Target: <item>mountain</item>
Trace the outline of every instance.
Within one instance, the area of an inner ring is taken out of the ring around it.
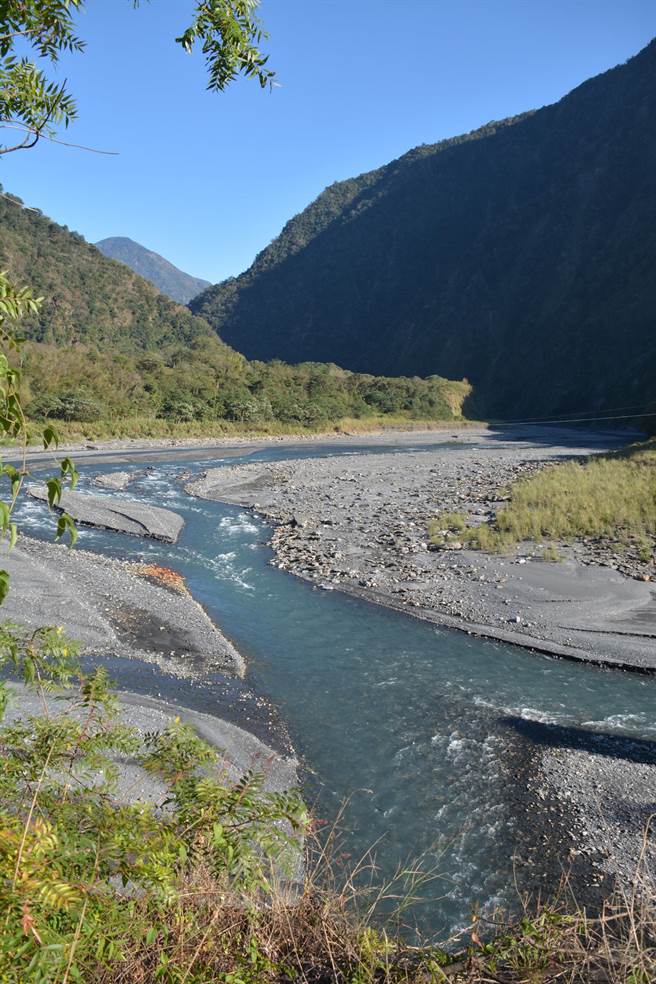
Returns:
[[[473,412],[506,419],[637,404],[656,395],[656,40],[628,62],[580,85],[556,104],[487,126],[464,136],[415,149],[378,170],[332,185],[290,222],[244,274],[209,289],[193,300],[190,309],[208,319],[226,341],[253,358],[330,360],[357,371],[467,377],[474,385]]]
[[[39,315],[29,323],[29,336],[36,341],[62,345],[80,343],[100,345],[118,352],[130,353],[183,341],[190,342],[198,336],[207,334],[207,323],[164,296],[145,280],[117,262],[109,259],[77,233],[55,223],[37,209],[25,207],[20,198],[4,193],[0,198],[0,269],[6,270],[15,281],[31,286],[35,294],[45,298]]]
[[[233,421],[241,425],[311,427],[345,417],[398,413],[408,417],[457,418],[469,385],[435,377],[425,380],[358,375],[333,365],[251,362],[222,342],[209,323],[169,299],[122,263],[108,258],[78,234],[53,222],[38,210],[25,207],[19,198],[3,192],[0,196],[0,265],[19,286],[28,285],[44,300],[39,314],[20,323],[29,341],[24,350],[25,401],[30,418],[91,422],[103,433],[160,434],[168,421],[196,426],[197,433],[217,421]]]
[[[186,304],[202,291],[211,285],[208,281],[194,277],[180,270],[163,257],[127,237],[109,237],[94,244],[105,256],[123,263],[150,282],[160,291],[179,303]]]

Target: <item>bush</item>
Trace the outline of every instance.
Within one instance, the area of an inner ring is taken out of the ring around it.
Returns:
[[[234,783],[216,771],[218,753],[177,720],[163,732],[142,737],[119,723],[105,672],[101,668],[86,676],[80,675],[74,648],[56,628],[25,635],[14,626],[4,626],[0,636],[0,661],[12,664],[41,694],[45,713],[0,730],[0,753],[3,765],[0,781],[0,905],[3,914],[0,932],[0,980],[10,982],[85,981],[112,974],[137,951],[150,948],[155,960],[145,960],[151,980],[178,980],[209,981],[207,973],[192,973],[192,955],[204,928],[206,899],[256,897],[271,891],[272,873],[291,872],[299,860],[299,839],[308,823],[299,793],[264,793],[261,776],[250,772]],[[160,803],[122,802],[116,796],[117,764],[127,756],[163,782],[166,791]],[[78,681],[65,713],[54,713],[46,697],[54,685]],[[172,933],[187,940],[178,961],[165,942]]]

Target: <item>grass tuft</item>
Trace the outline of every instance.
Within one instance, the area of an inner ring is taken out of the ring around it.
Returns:
[[[517,481],[511,489],[511,499],[506,508],[499,510],[493,521],[473,527],[467,525],[467,518],[461,514],[446,513],[429,522],[429,535],[435,544],[444,543],[450,534],[458,533],[458,538],[473,548],[491,552],[504,552],[525,541],[569,541],[585,538],[613,539],[620,545],[633,547],[642,561],[647,562],[653,557],[656,543],[656,442],[652,440],[617,453],[592,457],[583,462],[575,461],[549,465],[533,476]],[[544,559],[557,560],[555,546],[546,546]]]

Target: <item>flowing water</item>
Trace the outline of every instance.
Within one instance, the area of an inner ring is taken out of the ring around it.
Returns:
[[[377,861],[388,876],[400,864],[429,851],[441,878],[431,886],[430,927],[441,933],[467,921],[473,899],[487,905],[504,899],[503,891],[513,880],[513,851],[518,837],[513,770],[530,743],[515,723],[522,719],[579,726],[593,732],[656,738],[655,682],[651,677],[619,673],[556,660],[440,628],[335,592],[323,592],[269,565],[268,527],[243,509],[188,497],[177,475],[233,462],[228,460],[158,464],[139,477],[123,495],[141,498],[181,513],[187,522],[176,546],[82,527],[79,546],[119,556],[145,559],[172,567],[184,575],[190,590],[248,659],[250,686],[267,696],[280,710],[307,772],[304,790],[322,818],[333,819],[344,800],[349,799],[343,822],[343,849],[355,859],[375,843]],[[205,710],[212,709],[212,681],[195,702],[193,689],[148,668],[143,672],[143,690],[155,690]],[[246,460],[300,457],[318,453],[359,453],[357,448],[285,448],[261,450]],[[27,501],[18,517],[25,532],[42,533],[47,519],[42,505]],[[80,488],[102,494],[89,478],[118,465],[85,465]]]

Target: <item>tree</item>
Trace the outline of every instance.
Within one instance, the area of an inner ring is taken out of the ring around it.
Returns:
[[[74,14],[82,10],[85,0],[1,0],[0,5],[0,127],[18,132],[21,137],[0,147],[0,155],[33,147],[43,135],[51,137],[58,124],[68,125],[77,113],[75,101],[64,83],[58,84],[49,80],[37,61],[55,64],[63,51],[84,51],[84,41],[75,33]],[[274,74],[267,66],[267,58],[258,47],[266,36],[256,15],[260,0],[196,0],[191,22],[175,41],[190,54],[198,44],[205,56],[208,72],[208,90],[220,92],[240,74],[257,79],[262,87],[272,84]],[[0,535],[8,538],[11,548],[18,536],[12,513],[26,475],[27,426],[20,395],[21,375],[14,356],[24,342],[16,326],[23,316],[38,312],[43,298],[35,298],[28,287],[18,288],[0,271],[0,441],[10,439],[23,447],[22,468],[0,462],[0,476],[8,479],[10,490],[6,502],[0,501]],[[60,503],[65,480],[74,486],[78,476],[72,461],[67,457],[60,463],[59,473],[46,480],[50,508]],[[64,512],[57,522],[57,538],[68,532],[72,543],[77,535],[72,519]],[[57,433],[49,426],[41,432],[45,449],[57,444]],[[0,569],[0,604],[7,593],[9,581],[7,572]],[[18,55],[19,47],[32,53],[32,58]]]
[[[67,127],[77,114],[75,100],[67,90],[67,81],[58,84],[50,80],[35,59],[55,64],[63,52],[82,52],[86,44],[75,32],[74,15],[84,7],[84,0],[4,0],[0,5],[0,126],[12,132],[12,138],[0,146],[0,155],[33,147],[41,137],[53,137],[57,124]],[[189,54],[199,45],[206,60],[209,91],[221,92],[240,75],[256,79],[262,87],[272,86],[275,73],[267,67],[268,57],[260,51],[261,42],[267,37],[256,14],[260,0],[196,0],[191,22],[175,40]],[[20,49],[30,52],[32,57],[17,54]],[[140,0],[132,0],[136,8]]]

